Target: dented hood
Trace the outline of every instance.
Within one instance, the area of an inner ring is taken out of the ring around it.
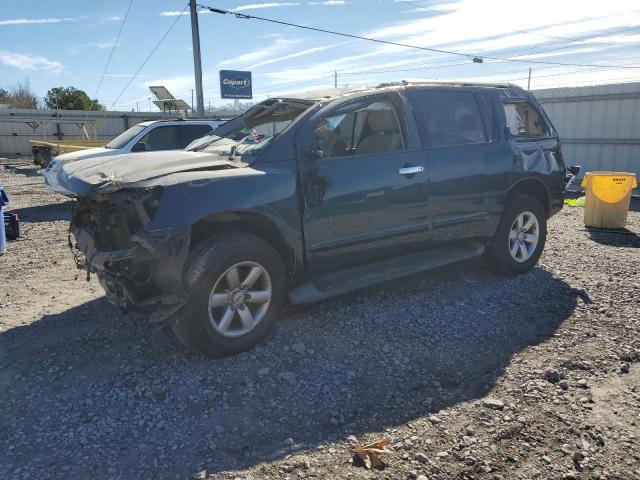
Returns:
[[[208,153],[178,150],[172,150],[118,155],[70,163],[64,166],[60,172],[58,180],[63,187],[72,192],[77,196],[84,196],[96,193],[106,193],[118,190],[139,182],[181,172],[202,170],[206,171],[240,167],[244,164],[231,161],[223,156]]]

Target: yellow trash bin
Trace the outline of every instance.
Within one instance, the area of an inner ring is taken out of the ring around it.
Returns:
[[[584,222],[586,227],[607,228],[624,228],[626,224],[632,189],[637,187],[636,174],[623,172],[587,172],[582,182],[586,194],[584,216]]]

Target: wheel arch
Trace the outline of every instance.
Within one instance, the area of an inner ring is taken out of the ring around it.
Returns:
[[[551,216],[552,211],[551,200],[551,195],[548,188],[542,180],[533,177],[529,177],[520,180],[510,187],[505,200],[505,206],[509,204],[517,195],[523,194],[532,196],[538,199],[544,208],[547,219]]]
[[[236,211],[227,211],[213,214],[202,218],[193,224],[191,229],[190,252],[199,243],[208,238],[213,234],[223,232],[238,232],[252,234],[272,245],[280,255],[285,265],[288,278],[292,278],[296,270],[297,265],[295,248],[286,240],[281,230],[274,221],[265,215],[256,212]]]

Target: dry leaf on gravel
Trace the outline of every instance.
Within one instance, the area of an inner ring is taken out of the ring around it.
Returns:
[[[355,454],[363,463],[367,469],[376,468],[384,465],[378,455],[391,452],[386,447],[390,440],[390,439],[386,437],[378,441],[367,445],[354,445],[353,450]]]

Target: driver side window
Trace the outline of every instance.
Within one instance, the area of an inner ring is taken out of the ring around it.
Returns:
[[[314,132],[318,147],[326,158],[359,155],[371,155],[399,151],[405,149],[405,142],[397,110],[389,100],[374,100],[368,99],[339,107],[316,124]]]

